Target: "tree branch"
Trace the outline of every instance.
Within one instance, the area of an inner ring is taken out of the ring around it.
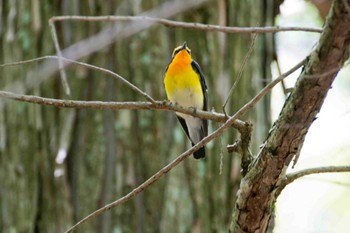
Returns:
[[[61,51],[62,56],[74,60],[78,60],[102,49],[114,42],[127,38],[144,30],[152,26],[152,23],[139,21],[140,22],[131,22],[119,28],[120,25],[109,25],[102,29],[100,32],[69,46]],[[156,7],[142,13],[141,13],[140,17],[145,15],[167,18],[194,9],[209,0],[180,0],[176,1],[167,1],[161,4]],[[23,89],[28,90],[37,86],[58,71],[57,62],[46,61],[33,71],[36,75],[29,76],[26,81],[26,85],[24,86],[19,82],[12,83],[5,87],[8,90],[13,90],[19,88],[24,93]]]
[[[324,173],[333,173],[346,172],[350,172],[350,166],[325,166],[327,167],[322,167],[310,168],[298,171],[288,174],[287,174],[278,187],[275,198],[277,198],[283,189],[288,185],[298,179],[307,175],[317,174]]]
[[[234,211],[232,223],[230,230],[233,232],[266,232],[275,198],[278,185],[281,181],[288,166],[294,156],[299,153],[302,147],[306,134],[320,109],[336,75],[343,65],[349,55],[350,33],[350,20],[342,0],[334,0],[330,16],[326,23],[318,45],[312,53],[304,70],[298,79],[294,89],[288,98],[277,120],[274,124],[256,159],[251,164],[250,169],[246,176],[242,179],[238,196]]]
[[[252,36],[252,40],[250,46],[246,55],[242,63],[238,73],[237,77],[235,81],[230,89],[226,99],[222,107],[223,109],[223,111],[226,115],[226,111],[225,108],[229,100],[231,95],[232,95],[234,89],[235,89],[243,74],[243,71],[247,62],[250,57],[252,52],[253,52],[255,45],[256,40],[257,38],[257,34],[253,34]]]
[[[224,114],[219,114],[221,113],[203,111],[198,109],[194,112],[193,108],[185,107],[180,106],[167,101],[154,101],[154,103],[148,102],[136,102],[128,101],[124,102],[90,101],[68,100],[56,99],[30,95],[23,95],[5,91],[0,91],[0,97],[13,100],[55,107],[62,108],[90,109],[113,110],[135,110],[139,109],[148,110],[161,110],[174,111],[183,113],[205,119],[213,120],[219,122],[225,122],[227,119]],[[244,122],[240,121],[242,124]],[[241,126],[236,126],[239,128]]]
[[[65,91],[66,95],[70,96],[71,95],[71,91],[68,83],[66,73],[64,69],[62,58],[62,55],[58,40],[57,34],[55,26],[53,22],[49,22],[50,29],[57,55],[59,57],[58,61],[60,76],[63,87]]]
[[[257,34],[264,33],[271,33],[293,31],[300,31],[318,33],[322,32],[322,28],[302,27],[281,27],[277,26],[273,27],[232,27],[226,26],[212,25],[197,23],[193,23],[181,22],[160,18],[145,16],[115,16],[112,15],[108,16],[54,16],[49,20],[53,22],[62,21],[100,21],[107,22],[130,21],[136,21],[149,22],[153,24],[160,24],[169,27],[175,27],[191,29],[196,30],[216,32],[235,33],[253,33]]]
[[[224,27],[217,25],[210,25],[194,23],[188,23],[173,21],[161,18],[153,17],[171,17],[179,13],[198,6],[207,0],[187,0],[185,1],[171,1],[163,4],[156,8],[146,12],[139,16],[99,16],[95,17],[79,16],[60,16],[52,17],[48,23],[66,20],[78,20],[101,21],[107,21],[109,20],[116,21],[120,20],[129,21],[130,23],[122,27],[116,27],[116,25],[108,26],[99,33],[76,43],[62,50],[61,55],[72,60],[78,60],[95,52],[103,48],[116,41],[127,38],[135,34],[152,26],[156,23],[171,27],[179,27],[207,31],[233,33],[271,33],[293,31],[301,31],[319,33],[323,30],[319,28],[287,27],[230,27]],[[57,64],[49,61],[41,65],[35,77],[29,77],[25,88],[29,89],[36,85],[38,85],[52,75],[58,70]],[[6,89],[11,90],[16,89],[17,86],[23,86],[18,83],[9,85]],[[66,66],[64,65],[60,69]]]
[[[62,69],[70,63],[76,64],[82,66],[108,74],[117,79],[128,86],[133,90],[151,102],[154,103],[155,101],[152,97],[130,82],[124,78],[120,75],[110,70],[96,66],[87,63],[76,61],[62,57],[58,56],[42,56],[44,57],[40,57],[23,61],[16,62],[4,64],[0,64],[0,68],[11,66],[21,65],[30,63],[44,60],[49,59],[58,59],[58,60],[62,62],[61,65],[60,69]],[[61,61],[65,61],[65,63],[64,63]]]
[[[0,65],[0,68],[10,66],[20,65],[47,59],[59,59],[66,60],[75,64],[90,68],[109,74],[125,83],[134,90],[136,91],[146,98],[154,101],[148,102],[113,102],[91,101],[62,100],[29,95],[23,95],[5,91],[0,91],[0,97],[19,101],[64,108],[79,108],[102,109],[110,109],[114,110],[125,109],[154,109],[167,110],[179,112],[205,119],[214,120],[220,122],[225,122],[228,118],[223,114],[212,112],[208,112],[199,110],[193,111],[193,108],[188,108],[173,104],[166,101],[157,101],[121,76],[109,70],[81,62],[75,61],[61,57],[53,56],[45,56],[38,58],[17,62]],[[250,101],[247,105],[253,105],[265,95],[279,82],[301,67],[306,61],[306,59],[304,59],[288,71],[271,82],[257,94],[257,96]],[[232,126],[239,130],[244,135],[247,129],[246,123],[237,119],[237,120],[232,123]]]

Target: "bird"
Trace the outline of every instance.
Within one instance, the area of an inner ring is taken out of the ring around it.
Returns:
[[[186,41],[182,44],[174,49],[171,60],[166,68],[164,76],[164,84],[167,97],[170,102],[181,106],[194,108],[195,112],[197,109],[207,111],[208,109],[208,90],[206,82],[200,67],[196,61],[192,59],[191,51],[187,46]],[[182,127],[193,146],[207,136],[208,132],[208,123],[206,119],[202,119],[182,113],[176,112],[176,115]],[[205,158],[205,148],[204,146],[193,153],[194,158],[197,159]]]

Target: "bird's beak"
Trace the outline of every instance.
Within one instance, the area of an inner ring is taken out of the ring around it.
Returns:
[[[185,41],[182,46],[181,49],[186,49],[187,48],[187,44],[186,41]]]

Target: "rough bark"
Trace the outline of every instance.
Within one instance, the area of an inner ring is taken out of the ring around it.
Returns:
[[[275,192],[286,169],[294,156],[299,153],[303,144],[306,134],[320,109],[336,75],[343,65],[349,54],[350,32],[350,14],[346,9],[345,4],[350,2],[350,1],[336,0],[333,5],[317,47],[311,54],[305,67],[298,79],[294,89],[288,98],[282,110],[278,119],[273,126],[266,140],[246,176],[242,179],[234,212],[231,228],[231,232],[266,232],[276,197]]]

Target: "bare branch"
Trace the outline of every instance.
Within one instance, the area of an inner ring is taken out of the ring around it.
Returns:
[[[277,78],[273,80],[266,86],[252,99],[244,106],[248,105],[249,109],[246,110],[248,110],[252,108],[256,103],[257,102],[264,96],[278,83],[300,68],[301,67],[307,62],[307,58],[305,58],[288,71],[283,74]]]
[[[300,27],[244,27],[232,27],[226,26],[212,25],[197,23],[191,23],[181,22],[160,18],[145,16],[115,16],[112,15],[108,16],[54,16],[49,20],[54,22],[61,21],[101,21],[106,22],[129,21],[138,21],[149,22],[155,24],[160,24],[169,27],[177,27],[197,30],[217,32],[234,33],[254,33],[258,34],[263,33],[271,33],[293,31],[300,31],[318,33],[322,32],[322,28]]]
[[[329,173],[346,172],[350,172],[350,165],[348,166],[331,166],[321,167],[311,168],[287,174],[283,182],[284,183],[287,185],[291,183],[297,179],[307,175],[325,173]]]
[[[194,28],[192,29],[217,32],[236,33],[270,33],[292,31],[300,31],[320,33],[323,29],[317,28],[289,27],[248,27],[244,28],[236,27],[224,27],[216,25],[209,25],[193,23],[186,23],[173,21],[160,18],[160,17],[167,18],[175,15],[181,12],[192,9],[207,1],[205,0],[188,0],[186,1],[169,1],[156,8],[153,9],[133,18],[129,16],[108,16],[96,17],[74,16],[58,16],[50,20],[54,21],[67,20],[71,18],[70,20],[77,20],[81,17],[82,20],[99,20],[104,21],[109,19],[107,18],[118,17],[121,19],[129,20],[130,23],[121,27],[116,27],[116,25],[108,26],[98,33],[76,43],[62,50],[62,56],[74,60],[78,60],[95,52],[98,51],[116,41],[127,38],[135,34],[152,26],[157,22],[166,26],[173,27]],[[57,64],[50,62],[46,62],[40,67],[39,71],[35,77],[29,78],[28,83],[25,88],[29,89],[36,85],[38,85],[57,71]],[[9,85],[6,89],[14,90],[19,83]],[[159,18],[151,18],[154,17],[159,17]]]
[[[203,111],[198,109],[195,111],[191,108],[183,107],[179,105],[172,104],[171,102],[165,101],[155,101],[154,103],[148,102],[116,102],[94,101],[65,100],[60,99],[48,98],[38,96],[17,94],[10,92],[4,91],[0,91],[0,97],[3,98],[19,101],[61,108],[91,109],[110,110],[124,110],[122,109],[131,110],[141,109],[148,110],[157,110],[174,111],[179,112],[198,117],[204,119],[213,120],[219,122],[224,122],[228,119],[225,115],[220,113]],[[238,120],[232,125],[237,129],[241,132],[241,131],[245,130],[245,122]]]
[[[232,93],[235,88],[240,80],[242,76],[244,68],[250,56],[254,49],[256,40],[258,34],[253,34],[251,43],[247,54],[246,55],[240,68],[236,79],[234,83],[229,91],[228,95],[222,107],[224,112],[225,113],[226,113],[225,108]]]
[[[346,172],[350,172],[350,166],[325,166],[327,167],[322,167],[310,168],[287,174],[278,187],[278,189],[276,192],[276,197],[278,197],[282,190],[288,185],[297,179],[298,179],[307,175],[317,174],[326,173],[333,173]]]
[[[215,138],[221,135],[223,131],[230,127],[232,125],[243,115],[248,111],[267,93],[281,80],[299,68],[305,63],[306,59],[299,63],[289,71],[278,78],[274,80],[263,89],[251,100],[232,116],[221,126],[212,133],[210,134],[195,145],[179,156],[174,160],[151,177],[139,186],[123,197],[95,211],[84,218],[77,223],[65,232],[67,233],[72,232],[85,222],[95,217],[96,217],[114,207],[126,202],[141,192],[179,164],[182,161],[199,149]]]
[[[70,96],[71,95],[71,91],[69,86],[68,83],[66,73],[64,69],[63,63],[62,59],[60,59],[62,56],[58,40],[55,26],[53,22],[49,22],[50,30],[51,30],[51,34],[53,38],[53,40],[57,55],[59,57],[58,61],[60,74],[61,79],[66,95]]]
[[[276,56],[274,61],[277,69],[278,75],[281,75],[282,74],[280,64],[277,57]],[[283,93],[286,97],[288,93],[288,89],[287,89],[285,84],[284,81],[281,81],[281,84],[283,92]]]
[[[56,56],[42,56],[44,57],[40,57],[24,61],[16,62],[12,63],[2,64],[1,63],[0,68],[3,67],[19,65],[30,63],[47,59],[58,59],[62,61],[62,60],[67,62],[63,63],[62,64],[62,68],[66,66],[67,66],[67,64],[71,63],[86,67],[102,72],[108,74],[117,79],[121,81],[125,84],[129,86],[130,88],[138,93],[148,100],[154,104],[155,100],[145,92],[118,74],[110,70],[96,66],[87,63],[81,62],[76,61],[62,57]]]
[[[140,21],[135,23],[131,22],[119,27],[121,25],[108,25],[99,32],[75,43],[61,50],[62,56],[74,60],[78,60],[100,50],[117,41],[127,38],[144,30],[152,26],[152,22],[144,22]],[[156,7],[142,13],[140,14],[150,16],[168,18],[196,8],[209,0],[179,0],[177,1],[167,1],[161,4]],[[28,90],[39,85],[55,73],[58,69],[57,62],[47,61],[40,65],[39,69],[35,69],[35,76],[28,76],[26,84],[24,87],[20,82],[15,82],[7,85],[5,89],[10,90],[14,90],[20,88],[21,93],[24,93],[24,89]]]

